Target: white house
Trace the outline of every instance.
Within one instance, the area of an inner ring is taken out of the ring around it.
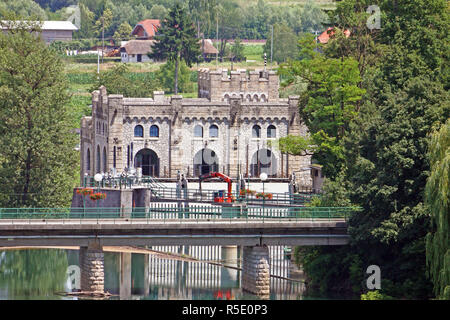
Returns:
[[[121,58],[122,63],[135,62],[141,62],[152,61],[148,55],[152,51],[151,47],[155,41],[153,40],[130,40],[120,48]]]

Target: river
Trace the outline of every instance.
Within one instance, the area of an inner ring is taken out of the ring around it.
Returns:
[[[257,297],[242,291],[240,287],[240,250],[236,247],[208,246],[169,246],[164,247],[147,247],[151,250],[176,254],[178,258],[167,258],[161,255],[124,252],[104,252],[105,290],[113,295],[109,299],[143,299],[162,300],[166,299],[207,300],[226,300],[257,299]],[[62,293],[79,290],[79,273],[78,250],[58,249],[23,249],[0,251],[0,299],[6,300],[25,299],[82,299],[74,296],[66,296]],[[284,247],[270,247],[271,261],[271,290],[270,299],[279,300],[294,300],[308,298],[304,296],[305,287],[301,275],[285,255]]]

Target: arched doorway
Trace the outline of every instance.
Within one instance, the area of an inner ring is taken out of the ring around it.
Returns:
[[[141,149],[136,155],[134,159],[134,164],[135,168],[142,168],[142,176],[150,176],[159,177],[160,160],[156,153],[150,149]]]
[[[254,153],[252,159],[250,171],[253,177],[258,177],[263,171],[270,177],[276,177],[277,173],[277,161],[275,156],[271,150],[265,149],[261,149]]]
[[[217,172],[219,169],[219,160],[215,152],[208,148],[204,148],[196,153],[194,160],[194,176],[199,176],[211,172]]]

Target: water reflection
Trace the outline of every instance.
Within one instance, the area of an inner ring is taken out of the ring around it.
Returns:
[[[15,250],[5,251],[0,253],[0,299],[56,299],[61,298],[54,293],[64,291],[67,279],[67,273],[68,265],[67,254],[65,250],[43,249],[36,249],[34,250]]]
[[[207,299],[255,299],[258,298],[240,290],[241,271],[240,270],[241,247],[232,246],[167,246],[163,247],[149,247],[149,249],[162,252],[173,253],[188,259],[172,259],[150,254],[104,252],[105,290],[115,295],[112,299],[192,299],[196,300]],[[35,250],[16,250],[0,252],[0,299],[61,299],[57,292],[79,289],[79,261],[78,250],[37,249]],[[270,247],[271,261],[271,274],[278,277],[271,277],[271,299],[303,299],[304,283],[282,279],[292,277],[290,261],[285,257],[283,247]],[[193,262],[194,258],[203,262]],[[227,268],[218,264],[223,263]]]

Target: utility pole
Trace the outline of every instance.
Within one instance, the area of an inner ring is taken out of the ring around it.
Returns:
[[[273,24],[271,27],[271,65],[272,67],[273,57],[273,41],[274,33],[273,35],[274,29]]]
[[[101,19],[102,23],[102,63],[103,65],[104,49],[104,18],[102,15]]]
[[[218,42],[216,42],[218,47],[219,47],[218,32],[218,16],[216,19],[216,41]],[[216,57],[216,68],[218,65],[218,51],[220,50],[217,50]]]

